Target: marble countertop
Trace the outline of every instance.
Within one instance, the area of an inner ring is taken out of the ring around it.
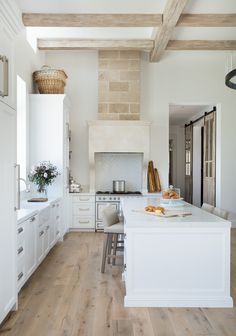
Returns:
[[[182,217],[162,217],[146,214],[147,213],[137,212],[140,210],[144,210],[145,206],[150,205],[155,205],[155,206],[160,204],[160,198],[146,197],[139,198],[127,198],[122,199],[122,209],[125,220],[125,224],[126,228],[142,228],[144,229],[148,227],[153,228],[168,227],[173,228],[187,227],[191,228],[196,227],[196,228],[201,227],[208,228],[215,227],[231,227],[231,222],[223,219],[207,212],[188,203],[184,202],[184,206],[177,208],[175,207],[171,209],[174,211],[179,211],[190,212],[193,214],[188,216]]]
[[[47,202],[28,202],[27,200],[23,200],[21,203],[21,209],[19,210],[17,210],[17,223],[19,224],[31,217],[37,214],[42,210],[48,207],[52,204],[60,200],[62,198],[58,197],[53,197],[55,198],[49,198]]]

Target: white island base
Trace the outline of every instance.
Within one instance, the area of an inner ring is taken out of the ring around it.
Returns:
[[[123,209],[125,220],[125,267],[124,276],[126,288],[126,294],[124,302],[126,307],[233,307],[233,301],[230,295],[230,233],[231,223],[190,205],[186,204],[183,210],[192,212],[191,216],[179,218],[161,218],[131,211],[135,209],[143,209],[145,205],[156,203],[147,198],[140,199],[128,199],[123,201]]]

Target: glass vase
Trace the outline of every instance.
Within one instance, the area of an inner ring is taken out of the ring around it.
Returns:
[[[37,189],[37,193],[39,198],[47,198],[47,189],[46,185],[38,185]]]

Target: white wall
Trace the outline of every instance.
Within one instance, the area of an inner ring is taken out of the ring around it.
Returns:
[[[151,157],[154,161],[154,164],[159,168],[163,186],[168,184],[168,146],[169,136],[168,131],[169,117],[169,104],[196,104],[209,105],[217,103],[221,105],[221,130],[217,136],[221,141],[221,163],[219,168],[220,174],[220,187],[217,205],[231,211],[235,211],[235,200],[236,180],[234,177],[234,172],[236,165],[236,156],[232,154],[232,147],[236,140],[236,134],[235,130],[236,118],[235,108],[236,104],[236,92],[228,88],[224,84],[226,53],[222,52],[168,52],[159,63],[150,63],[143,57],[141,64],[141,118],[152,122],[151,143]]]
[[[35,53],[28,42],[27,42],[25,29],[23,29],[21,33],[16,36],[15,43],[15,67],[16,75],[18,75],[26,82],[29,93],[33,93],[34,91],[33,79],[32,74],[35,70],[39,70],[44,63],[44,56],[45,56],[44,52],[39,52]]]
[[[173,139],[173,183],[174,187],[180,188],[181,192],[181,196],[184,197],[185,193],[185,139],[185,131],[183,126],[170,126],[169,131],[169,139]]]
[[[51,52],[46,54],[46,64],[53,67],[63,69],[68,76],[67,83],[65,90],[71,100],[72,108],[70,112],[70,125],[72,133],[71,150],[72,150],[71,167],[71,171],[74,178],[83,185],[89,185],[89,170],[88,147],[88,134],[87,121],[97,119],[98,103],[98,59],[96,51],[81,51],[79,52]]]
[[[27,147],[26,150],[26,169],[29,170],[29,98],[28,94],[34,92],[34,87],[32,73],[36,70],[40,69],[44,62],[44,52],[39,52],[35,53],[28,42],[27,42],[25,29],[23,28],[20,34],[19,33],[15,39],[15,65],[14,63],[15,69],[15,80],[17,84],[17,75],[21,77],[26,83],[26,89],[27,93],[26,102],[26,124],[27,122],[26,129],[27,129],[26,142]]]

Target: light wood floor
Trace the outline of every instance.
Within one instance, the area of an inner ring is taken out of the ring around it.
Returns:
[[[99,233],[69,233],[64,242],[59,244],[55,247],[21,291],[18,312],[13,312],[0,330],[0,334],[6,336],[105,336],[109,335],[142,336],[236,336],[236,308],[230,309],[176,309],[170,308],[166,309],[154,308],[123,308],[124,287],[121,278],[121,267],[108,268],[105,274],[100,274],[100,268],[103,234]],[[232,230],[232,294],[236,303],[236,230]]]

